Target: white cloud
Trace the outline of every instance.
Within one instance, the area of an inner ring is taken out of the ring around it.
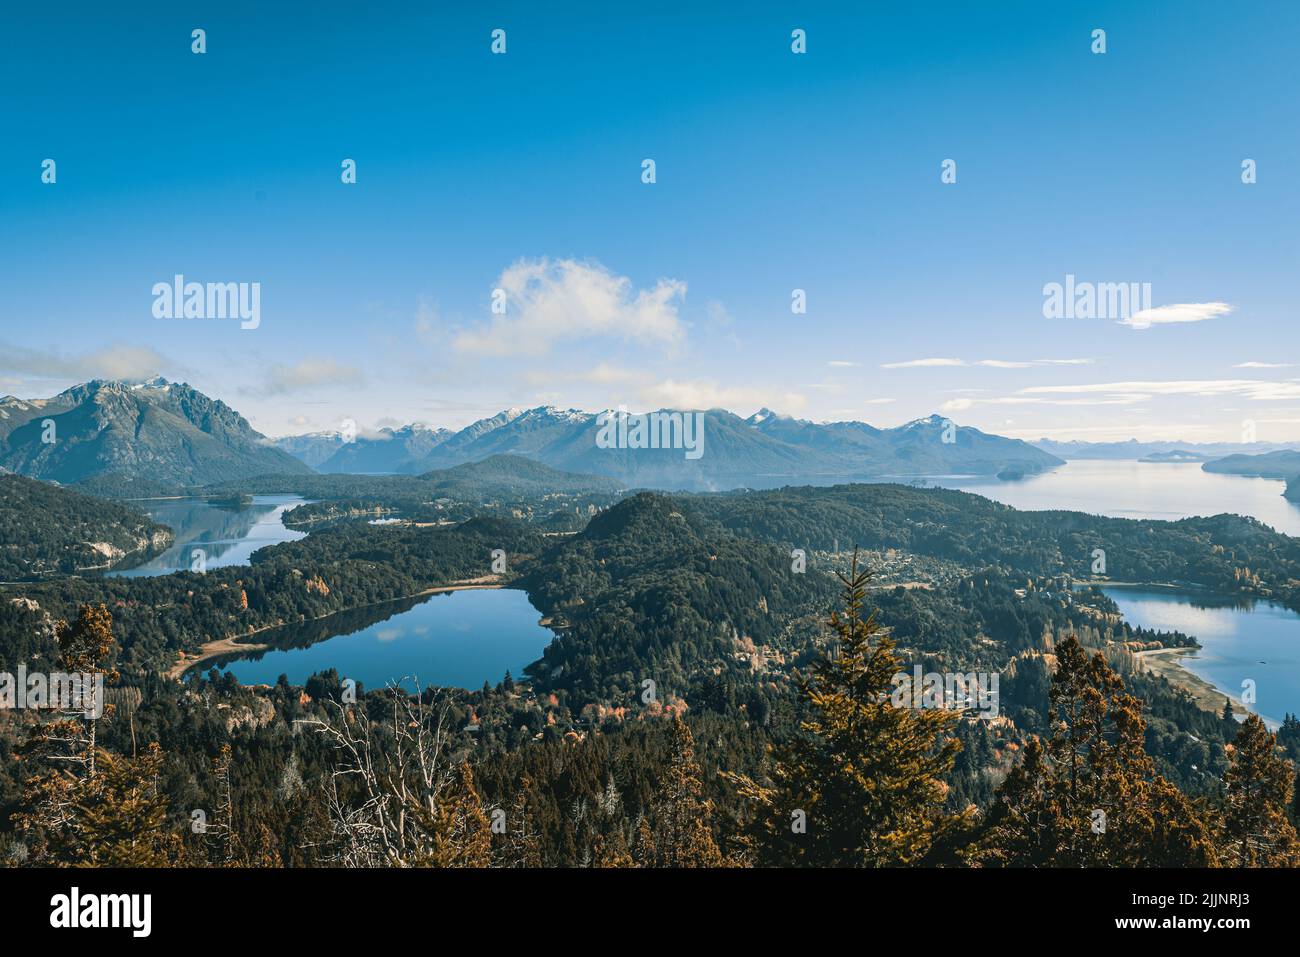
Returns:
[[[833,367],[842,368],[859,367],[860,363],[842,360],[832,360],[827,363]]]
[[[681,381],[666,379],[642,388],[637,395],[648,408],[663,408],[689,410],[724,408],[734,410],[744,407],[767,407],[795,411],[803,408],[807,398],[797,393],[776,393],[769,390],[745,387],[727,387],[708,380]]]
[[[1121,382],[1029,387],[1020,391],[1026,394],[1049,394],[1144,393],[1153,395],[1210,397],[1223,396],[1239,396],[1257,402],[1300,398],[1300,380],[1277,381],[1240,379],[1214,380],[1127,381]]]
[[[955,358],[925,358],[884,364],[880,367],[886,369],[909,368],[948,367],[966,366],[966,361]]]
[[[1119,323],[1137,329],[1143,329],[1153,325],[1200,322],[1230,313],[1233,308],[1229,303],[1217,302],[1171,304],[1142,310],[1125,319],[1121,319]]]
[[[113,379],[143,379],[162,374],[164,369],[175,369],[176,365],[151,347],[116,344],[76,356],[66,355],[58,352],[7,346],[0,348],[0,369],[38,378],[72,379],[80,381],[98,378]]]
[[[885,364],[881,367],[886,369],[942,367],[965,367],[970,365],[1003,369],[1020,369],[1048,365],[1082,365],[1091,364],[1094,360],[1085,358],[1016,360],[996,359],[982,359],[972,363],[958,358],[926,358]]]
[[[1024,387],[1014,394],[1000,397],[952,399],[942,407],[942,411],[961,411],[977,406],[1047,405],[1052,406],[1134,406],[1156,397],[1237,398],[1257,402],[1291,401],[1300,398],[1300,380],[1273,381],[1242,379],[1217,380],[1173,380],[1163,381],[1145,380]]]
[[[1011,396],[983,399],[962,398],[949,400],[942,404],[940,411],[964,411],[977,405],[998,406],[1062,406],[1069,407],[1130,405],[1150,399],[1150,395],[1132,394],[1091,398],[1049,399],[1032,396]]]
[[[1248,361],[1234,365],[1233,368],[1254,369],[1264,369],[1287,368],[1293,367],[1294,363],[1277,363],[1254,361]]]
[[[332,359],[320,358],[316,359],[306,359],[292,365],[276,364],[268,371],[265,385],[256,392],[265,395],[279,395],[322,387],[340,387],[360,384],[364,378],[356,368],[339,363]]]
[[[457,333],[453,346],[462,353],[487,356],[544,355],[559,341],[587,338],[614,338],[675,349],[685,337],[685,327],[678,315],[678,306],[686,292],[686,283],[662,277],[653,287],[637,289],[630,278],[615,275],[600,264],[545,258],[519,261],[504,270],[494,285],[505,291],[507,314],[494,316],[486,325]]]

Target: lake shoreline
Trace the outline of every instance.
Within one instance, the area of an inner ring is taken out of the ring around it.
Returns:
[[[1135,652],[1141,671],[1165,678],[1176,687],[1188,692],[1198,706],[1203,710],[1218,714],[1222,712],[1224,699],[1231,700],[1235,712],[1242,713],[1250,710],[1240,699],[1222,691],[1210,682],[1198,676],[1183,665],[1180,659],[1200,650],[1192,647],[1166,647]]]
[[[338,610],[300,622],[280,623],[263,626],[235,636],[227,636],[204,643],[195,657],[181,657],[163,675],[169,679],[180,680],[185,673],[208,661],[233,653],[243,653],[269,650],[272,646],[263,643],[247,642],[242,639],[292,624],[301,624],[326,620],[336,615],[385,604],[424,597],[435,594],[478,589],[501,589],[505,587],[496,574],[428,588],[411,595],[400,596]]]
[[[1156,631],[1176,631],[1195,637],[1197,645],[1156,648],[1134,652],[1139,672],[1166,679],[1172,686],[1186,692],[1197,708],[1219,716],[1228,700],[1240,721],[1248,714],[1257,714],[1271,731],[1280,726],[1283,715],[1294,710],[1299,687],[1291,678],[1296,661],[1295,646],[1298,611],[1268,598],[1242,603],[1237,596],[1206,600],[1213,591],[1144,587],[1137,589],[1106,589],[1127,623]],[[1256,687],[1258,697],[1249,704],[1245,700]]]

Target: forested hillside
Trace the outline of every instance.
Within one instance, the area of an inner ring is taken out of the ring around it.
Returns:
[[[1190,583],[1208,588],[1272,597],[1300,610],[1300,540],[1276,532],[1254,519],[1230,514],[1170,522],[1111,518],[1067,511],[1020,511],[978,496],[947,490],[883,484],[860,484],[823,489],[806,487],[690,498],[684,506],[739,536],[813,550],[856,545],[871,548],[894,548],[950,560],[967,567],[994,565],[1023,574],[1044,575],[1068,574],[1081,579],[1093,579],[1098,548],[1104,553],[1104,577],[1117,581]]]
[[[50,484],[14,475],[0,474],[0,581],[27,581],[109,567],[135,559],[143,558],[170,545],[173,533],[134,509]]]
[[[255,553],[251,565],[136,579],[68,578],[5,588],[0,606],[0,669],[60,662],[77,649],[118,674],[99,739],[122,779],[80,781],[84,803],[120,804],[113,787],[154,780],[155,817],[179,826],[153,830],[148,852],[155,863],[691,866],[905,864],[1051,866],[1290,862],[1295,856],[1289,806],[1293,774],[1262,727],[1203,711],[1168,681],[1138,672],[1134,649],[1189,644],[1188,636],[1131,629],[1099,590],[1070,588],[1065,576],[1092,577],[1093,549],[1105,548],[1111,577],[1170,576],[1248,595],[1279,586],[1295,562],[1291,540],[1233,515],[1171,523],[1112,520],[1075,513],[1021,513],[964,493],[883,485],[694,496],[637,493],[599,512],[575,535],[543,534],[537,522],[483,516],[453,525],[337,523]],[[340,674],[326,670],[297,688],[246,689],[215,669],[177,683],[159,676],[215,638],[248,637],[281,624],[310,623],[291,637],[299,645],[382,620],[434,585],[485,579],[526,590],[557,636],[526,673],[480,689],[430,689],[417,696],[365,688],[355,704],[344,697]],[[72,831],[43,812],[35,764],[0,760],[0,846],[36,862],[111,861],[121,850],[91,822]],[[913,671],[992,673],[1001,677],[996,715],[914,711],[888,705],[891,676]],[[407,800],[390,785],[435,740],[438,755],[455,755],[433,792],[451,818],[389,836],[411,851],[396,854],[370,842]],[[1113,745],[1097,755],[1082,799],[1069,793],[1047,756],[1061,752],[1080,713]],[[185,814],[224,791],[236,795],[217,838],[187,831]],[[38,756],[48,744],[20,718],[0,714],[0,744]],[[1112,815],[1115,839],[1080,845],[1095,806]],[[1260,792],[1243,783],[1242,754],[1286,786]],[[809,810],[809,842],[790,842],[785,806]],[[859,714],[886,745],[861,752],[847,713]],[[521,826],[497,837],[474,822],[500,808]],[[1300,752],[1300,727],[1291,718],[1276,739],[1291,758]],[[346,755],[367,749],[389,772],[356,768]],[[851,572],[855,549],[877,576]]]

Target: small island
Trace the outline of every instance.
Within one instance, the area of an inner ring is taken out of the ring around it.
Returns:
[[[207,503],[212,506],[218,508],[237,510],[246,508],[252,504],[252,496],[246,493],[232,493],[234,494],[210,496],[207,499]]]
[[[1213,457],[1202,453],[1178,449],[1166,451],[1154,452],[1142,457],[1138,461],[1144,463],[1202,463],[1212,460]]]

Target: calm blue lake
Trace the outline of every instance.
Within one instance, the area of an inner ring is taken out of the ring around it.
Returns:
[[[1166,631],[1176,630],[1196,637],[1203,648],[1178,659],[1183,667],[1235,698],[1241,698],[1245,679],[1254,681],[1258,700],[1249,707],[1270,722],[1280,723],[1287,712],[1300,714],[1300,615],[1272,602],[1239,603],[1183,593],[1123,587],[1106,587],[1101,590],[1116,602],[1128,623]]]
[[[1254,517],[1285,534],[1300,536],[1300,505],[1282,498],[1285,482],[1203,472],[1199,463],[1145,463],[1134,460],[1105,461],[1073,460],[1052,471],[1010,482],[993,478],[937,477],[929,479],[930,484],[972,492],[1023,510],[1067,509],[1120,518],[1175,520],[1187,517],[1232,513]]]
[[[311,674],[335,668],[341,678],[352,678],[369,690],[400,682],[410,689],[413,678],[422,686],[433,685],[479,689],[485,681],[496,685],[509,669],[513,676],[520,677],[525,666],[538,659],[554,634],[539,624],[540,616],[523,591],[511,589],[477,589],[431,595],[423,599],[338,615],[316,622],[282,628],[256,636],[257,640],[277,646],[271,650],[216,662],[244,684],[274,684],[283,673],[291,684],[302,685]]]
[[[282,520],[284,512],[306,501],[294,495],[261,495],[253,497],[250,505],[238,509],[211,505],[206,500],[188,499],[131,503],[159,523],[170,527],[174,534],[174,545],[140,566],[105,573],[110,576],[131,577],[151,577],[191,569],[196,549],[204,552],[207,569],[248,564],[252,553],[262,547],[306,537],[306,533],[285,528]]]

